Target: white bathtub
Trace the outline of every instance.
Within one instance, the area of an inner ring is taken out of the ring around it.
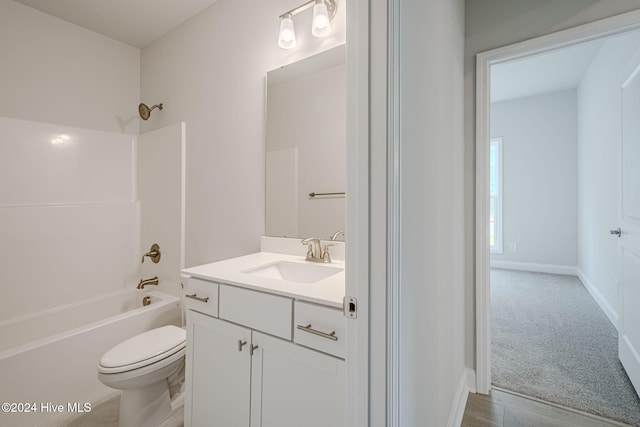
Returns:
[[[132,336],[153,328],[169,324],[181,325],[180,298],[161,293],[133,290],[128,290],[55,309],[33,316],[25,317],[0,324],[0,403],[6,402],[16,404],[9,408],[21,413],[0,411],[0,425],[22,426],[53,425],[63,424],[84,408],[84,404],[99,401],[116,392],[97,381],[96,366],[103,353],[116,344]],[[150,305],[142,307],[143,296],[150,296],[152,301]]]

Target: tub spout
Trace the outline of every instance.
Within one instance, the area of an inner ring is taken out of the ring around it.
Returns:
[[[158,285],[159,281],[158,277],[156,276],[150,279],[141,279],[138,285],[137,284],[137,289],[144,289],[145,286],[150,285]]]

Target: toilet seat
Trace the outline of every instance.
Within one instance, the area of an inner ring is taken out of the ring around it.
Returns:
[[[133,337],[117,345],[103,355],[98,366],[98,372],[105,374],[113,374],[120,373],[137,369],[157,363],[165,359],[169,359],[166,363],[173,361],[176,357],[170,357],[179,353],[184,354],[184,350],[186,346],[186,332],[184,329],[171,325],[160,327]]]

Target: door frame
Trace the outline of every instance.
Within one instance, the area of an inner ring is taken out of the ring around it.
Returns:
[[[491,66],[498,64],[603,37],[640,29],[640,10],[630,12],[604,19],[478,54],[476,58],[476,222],[475,290],[476,304],[476,389],[479,393],[486,394],[491,390],[491,335],[490,278],[489,221],[489,155],[490,133],[490,92]]]
[[[371,361],[371,347],[378,346],[371,343],[370,324],[382,310],[373,310],[370,296],[372,276],[370,270],[372,265],[370,247],[375,241],[376,236],[369,232],[373,222],[370,209],[372,189],[369,174],[370,143],[373,133],[370,120],[370,102],[377,97],[378,80],[370,67],[371,55],[379,50],[380,46],[372,44],[370,15],[379,5],[370,4],[369,0],[356,0],[347,2],[347,55],[347,112],[346,183],[346,191],[349,196],[346,200],[346,264],[346,295],[357,298],[357,319],[346,319],[346,365],[347,425],[358,427],[370,426],[371,395],[380,394],[380,382],[372,375],[373,367],[380,368],[380,361]]]

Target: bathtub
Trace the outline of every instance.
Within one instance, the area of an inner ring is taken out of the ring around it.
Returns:
[[[181,325],[180,298],[156,292],[127,290],[92,299],[6,322],[0,323],[0,403],[10,402],[10,413],[5,406],[0,414],[0,425],[23,426],[62,425],[81,413],[90,411],[92,403],[103,400],[117,392],[98,382],[96,371],[98,361],[104,352],[125,339],[153,328],[169,324]],[[151,296],[151,305],[143,306],[143,296]]]

